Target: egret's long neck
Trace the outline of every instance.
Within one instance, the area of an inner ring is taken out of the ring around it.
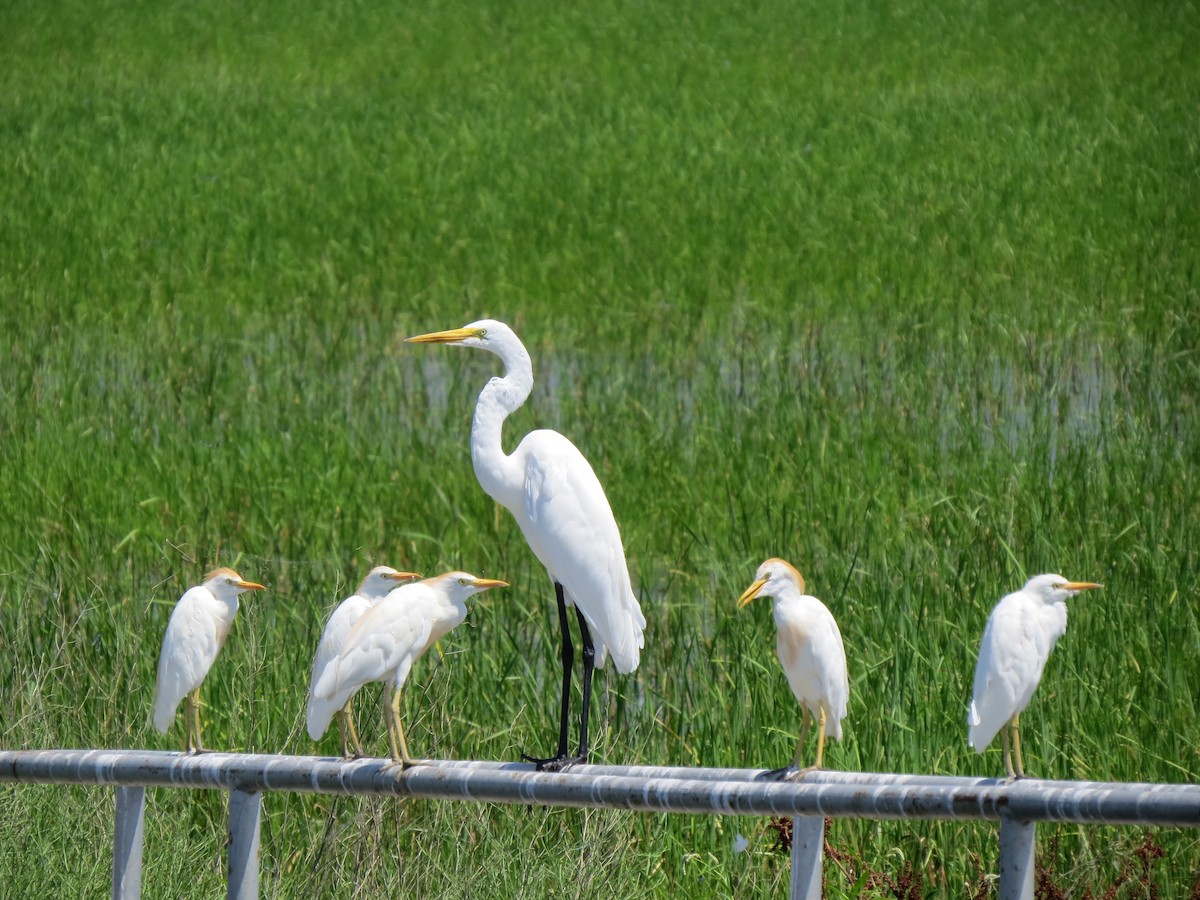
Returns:
[[[216,610],[219,617],[216,624],[216,633],[218,648],[223,647],[239,607],[239,601],[237,595],[219,595],[214,592],[213,596],[218,604]]]
[[[445,602],[439,607],[431,623],[431,632],[428,646],[439,640],[464,621],[468,611],[464,600],[452,599]]]
[[[507,496],[522,486],[523,476],[518,465],[503,451],[502,427],[507,416],[523,404],[531,392],[533,381],[531,361],[524,347],[519,342],[507,348],[500,354],[505,366],[505,376],[491,378],[480,393],[474,415],[471,439],[471,455],[477,477],[485,492],[504,505],[508,506]]]
[[[795,584],[789,580],[784,579],[778,584],[774,586],[774,603],[777,609],[780,603],[787,603],[800,600],[803,595],[803,591]]]
[[[1041,614],[1048,629],[1052,647],[1056,642],[1064,634],[1067,626],[1068,613],[1066,601],[1059,601],[1045,605],[1042,609]]]

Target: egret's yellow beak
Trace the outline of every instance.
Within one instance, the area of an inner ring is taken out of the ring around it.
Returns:
[[[480,337],[481,329],[467,328],[459,328],[449,330],[424,334],[406,338],[404,342],[415,343],[439,343],[444,344],[457,343],[473,337]]]
[[[768,580],[764,578],[757,580],[749,586],[743,594],[739,598],[736,605],[739,609],[745,606],[758,596],[759,592]]]
[[[393,573],[385,573],[384,577],[392,580],[401,581],[413,579],[418,579],[422,577],[420,573],[404,572],[397,572]]]
[[[1061,586],[1062,588],[1073,591],[1079,591],[1102,588],[1104,586],[1098,583],[1084,582],[1067,582]]]
[[[236,586],[244,590],[264,590],[266,589],[264,585],[258,583],[241,580],[241,581],[236,582]]]
[[[507,582],[496,579],[477,578],[473,583],[474,587],[487,588],[506,587],[510,585]]]

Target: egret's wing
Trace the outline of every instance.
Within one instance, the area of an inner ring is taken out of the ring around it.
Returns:
[[[1035,687],[1041,671],[1036,644],[1019,602],[1008,602],[1007,596],[992,612],[985,627],[975,674],[972,704],[968,715],[969,745],[981,752],[989,745],[999,731],[1019,710],[1019,701],[1022,693]]]
[[[153,724],[161,734],[169,729],[180,701],[203,682],[219,651],[227,629],[223,620],[218,621],[212,608],[216,602],[205,588],[198,586],[188,590],[175,606],[165,632],[158,664],[153,715]]]
[[[824,669],[828,707],[831,713],[827,718],[826,735],[842,740],[842,721],[847,715],[849,693],[848,670],[843,639],[836,621],[832,614],[826,610],[825,625],[826,630],[823,642],[826,646],[825,655],[828,661]]]
[[[389,679],[402,663],[406,656],[419,651],[427,639],[430,626],[427,613],[422,604],[405,602],[404,598],[395,598],[396,591],[364,613],[352,630],[335,662],[330,665],[322,676],[314,692],[318,698],[330,698],[338,693],[370,682]]]
[[[393,637],[392,654],[388,661],[388,673],[397,690],[403,686],[413,665],[434,642],[432,631],[440,604],[437,597],[418,584],[407,596],[406,602],[402,605],[397,605],[388,613],[385,627]]]
[[[348,689],[337,693],[330,698],[318,698],[310,695],[307,710],[306,719],[307,729],[311,739],[317,742],[323,736],[337,712],[343,709],[354,695],[360,689],[361,685],[356,685]]]
[[[329,698],[318,698],[314,692],[319,681],[331,662],[336,659],[357,620],[370,608],[371,601],[356,594],[345,600],[334,610],[326,624],[313,661],[306,717],[308,733],[313,740],[319,740],[327,729],[334,715],[346,705],[356,688],[347,692],[340,692]]]
[[[843,641],[835,619],[821,601],[814,597],[805,595],[776,605],[777,655],[794,695],[800,704],[815,713],[820,705],[827,711],[825,734],[840,739],[842,735],[841,723],[846,715],[849,692],[847,666]]]
[[[645,619],[632,589],[619,530],[602,486],[587,460],[570,441],[556,432],[546,430],[529,433],[513,454],[524,463],[524,510],[514,512],[528,543],[553,578],[562,584],[569,600],[582,612],[588,623],[597,652],[596,665],[602,665],[606,651],[611,653],[619,672],[631,672],[639,665]]]
[[[418,630],[414,632],[412,641],[408,644],[395,669],[393,680],[394,689],[398,690],[403,687],[411,671],[412,667],[433,643],[432,632],[432,619],[425,617],[418,620],[420,626]]]

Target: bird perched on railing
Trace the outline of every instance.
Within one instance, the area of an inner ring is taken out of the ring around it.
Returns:
[[[369,681],[388,681],[394,686],[393,700],[386,708],[387,726],[392,761],[406,768],[416,764],[408,750],[401,720],[402,688],[414,664],[431,646],[464,620],[467,614],[466,599],[490,588],[508,586],[504,581],[480,578],[464,572],[453,571],[441,575],[395,588],[362,615],[346,639],[339,654],[327,666],[313,688],[313,695],[319,699],[333,701],[344,694],[350,694]]]
[[[847,666],[843,642],[836,620],[826,606],[818,598],[805,594],[805,580],[794,567],[780,558],[767,559],[758,569],[755,580],[737,600],[740,609],[759,596],[774,597],[774,615],[777,631],[777,656],[802,711],[801,731],[792,764],[767,773],[767,777],[788,777],[801,771],[801,752],[811,721],[817,722],[818,744],[814,768],[822,768],[825,737],[842,738],[842,722],[846,715],[849,692]]]
[[[208,573],[201,584],[186,591],[175,606],[165,631],[158,665],[152,722],[159,732],[165,734],[174,718],[179,702],[186,699],[184,751],[197,753],[203,751],[200,726],[200,687],[223,645],[239,606],[238,596],[245,592],[265,589],[263,585],[243,580],[237,572],[222,566]]]
[[[638,668],[646,621],[632,589],[619,529],[603,489],[587,459],[566,437],[550,429],[528,433],[511,454],[503,452],[502,427],[506,417],[526,402],[534,382],[529,354],[511,328],[496,320],[482,320],[460,328],[407,338],[410,343],[437,343],[488,350],[501,358],[506,374],[490,379],[479,395],[472,424],[471,455],[476,475],[485,492],[511,512],[535,556],[545,566],[556,593],[563,669],[559,739],[555,755],[546,758],[526,757],[548,771],[588,759],[588,724],[593,668],[602,666],[610,653],[618,672],[629,673]],[[574,647],[569,628],[567,606],[575,606],[583,652],[582,710],[578,754],[568,755],[568,727]]]
[[[1067,599],[1082,591],[1101,588],[1100,584],[1089,582],[1071,582],[1057,574],[1042,574],[1029,579],[1022,589],[1004,596],[991,612],[984,630],[975,672],[973,697],[968,713],[968,744],[982,754],[997,734],[1001,733],[1006,773],[1009,778],[1025,777],[1018,731],[1020,713],[1027,707],[1041,679],[1046,662],[1057,641],[1065,632],[1067,624]]]
[[[313,661],[306,721],[311,740],[317,741],[323,736],[333,718],[337,718],[342,756],[347,758],[362,756],[362,750],[354,724],[352,712],[352,697],[358,688],[339,693],[328,699],[318,699],[312,691],[327,667],[338,655],[353,627],[365,612],[378,601],[383,599],[399,582],[421,577],[418,573],[402,572],[387,566],[376,566],[364,577],[356,592],[341,602],[332,612],[326,624]]]

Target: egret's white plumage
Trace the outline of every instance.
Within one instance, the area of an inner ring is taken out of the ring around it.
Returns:
[[[1067,624],[1067,599],[1081,591],[1102,587],[1092,582],[1071,582],[1057,574],[1042,574],[1029,579],[1022,589],[1003,597],[990,614],[983,635],[975,673],[973,697],[968,714],[968,744],[981,754],[1001,730],[1006,771],[1010,777],[1024,777],[1018,730],[1019,717],[1030,701],[1040,681],[1046,662],[1057,641],[1065,632]],[[1009,730],[1012,736],[1015,766],[1010,755]]]
[[[464,620],[467,614],[466,599],[489,588],[507,586],[505,582],[455,571],[395,588],[362,614],[345,640],[340,652],[327,666],[312,688],[315,698],[331,701],[372,681],[389,681],[394,687],[393,702],[389,705],[388,729],[393,762],[407,766],[415,763],[408,752],[400,719],[401,690],[414,664],[431,646]]]
[[[843,641],[836,621],[826,606],[818,598],[805,594],[805,580],[794,567],[782,559],[774,558],[765,561],[757,571],[755,580],[737,601],[742,608],[757,596],[774,597],[774,615],[777,631],[777,655],[793,693],[802,709],[802,730],[791,769],[799,768],[802,748],[811,717],[818,722],[818,746],[815,767],[821,768],[825,736],[842,739],[842,720],[846,717],[849,692],[847,668]]]
[[[535,556],[545,566],[559,597],[561,628],[566,629],[565,605],[574,605],[580,620],[584,647],[584,688],[579,759],[587,759],[587,717],[592,663],[600,667],[610,654],[619,673],[633,672],[639,664],[646,621],[632,589],[620,533],[603,488],[586,458],[566,437],[552,430],[537,430],[526,435],[510,455],[503,451],[502,426],[507,416],[526,402],[534,380],[529,354],[515,334],[505,323],[484,319],[461,328],[408,338],[409,342],[446,344],[488,350],[501,358],[506,374],[490,379],[479,395],[472,426],[471,456],[482,489],[512,513]],[[563,635],[564,680],[558,756],[541,762],[556,767],[568,762],[566,746],[570,672],[573,649],[568,632]]]
[[[225,641],[239,606],[238,596],[245,591],[265,589],[263,585],[246,581],[231,568],[222,567],[209,572],[202,583],[187,590],[175,606],[165,631],[158,665],[152,723],[161,734],[168,730],[181,700],[187,699],[185,713],[185,751],[202,751],[199,717],[199,689]]]
[[[311,739],[317,741],[322,737],[334,716],[338,714],[342,756],[358,755],[362,753],[354,728],[350,705],[355,689],[338,693],[327,699],[318,698],[311,691],[332,660],[338,655],[353,627],[365,612],[396,586],[398,582],[420,577],[417,573],[401,572],[387,566],[377,566],[370,571],[361,583],[356,592],[341,602],[330,615],[323,632],[313,662],[307,711],[307,728]]]

